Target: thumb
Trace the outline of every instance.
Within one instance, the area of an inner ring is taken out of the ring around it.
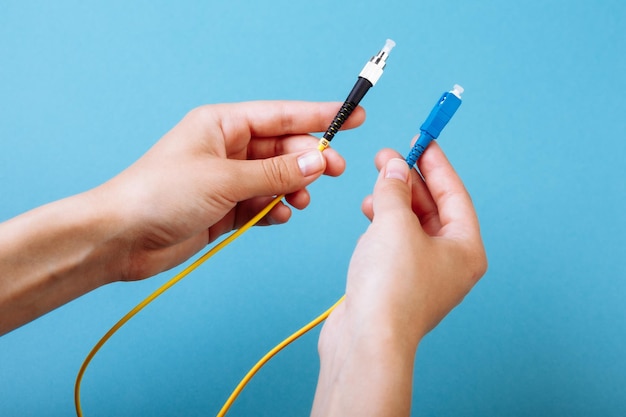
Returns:
[[[373,197],[373,202],[374,220],[377,217],[395,216],[401,213],[407,213],[414,216],[411,204],[411,183],[410,170],[407,163],[403,159],[397,158],[393,158],[388,160],[381,170],[374,188]]]
[[[321,151],[315,149],[301,154],[289,154],[265,159],[238,161],[233,161],[233,176],[238,185],[232,188],[236,199],[240,201],[259,196],[267,196],[291,193],[303,188],[315,180],[325,171],[326,161]]]

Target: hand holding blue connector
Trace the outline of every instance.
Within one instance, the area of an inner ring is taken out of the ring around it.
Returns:
[[[412,168],[433,139],[437,139],[441,132],[453,116],[461,104],[461,95],[465,89],[456,83],[451,91],[443,93],[431,111],[428,117],[420,128],[420,133],[419,137],[406,158],[407,165]]]

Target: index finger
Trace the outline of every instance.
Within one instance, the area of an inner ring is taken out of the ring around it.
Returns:
[[[325,131],[339,110],[342,103],[334,102],[277,101],[276,101],[255,101],[251,102],[224,104],[214,106],[218,116],[222,123],[222,130],[227,139],[240,138],[280,136],[284,135]],[[357,107],[345,123],[343,128],[353,128],[362,124],[365,118],[365,113],[362,107]]]
[[[419,167],[439,212],[439,219],[442,226],[441,234],[448,237],[475,238],[480,239],[480,235],[478,219],[470,196],[461,180],[437,143],[433,141],[418,162]]]

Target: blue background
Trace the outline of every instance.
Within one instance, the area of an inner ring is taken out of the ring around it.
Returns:
[[[388,146],[406,153],[410,139],[440,94],[457,82],[466,88],[463,105],[439,141],[469,188],[480,217],[491,268],[475,289],[425,340],[418,351],[413,404],[414,415],[463,416],[626,416],[626,268],[625,169],[626,3],[622,1],[412,1],[226,1],[1,2],[0,9],[0,219],[4,220],[36,206],[97,186],[133,162],[192,108],[201,104],[261,99],[343,100],[366,60],[390,38],[398,42],[382,79],[363,101],[369,117],[361,129],[339,134],[334,145],[349,162],[341,179],[323,178],[311,187],[312,205],[284,226],[254,229],[142,312],[106,345],[87,371],[82,391],[86,416],[213,416],[243,374],[269,348],[329,306],[342,294],[347,266],[356,240],[368,223],[360,212],[360,200],[371,191],[376,174],[372,161],[377,149]],[[64,416],[73,414],[72,389],[78,366],[94,343],[118,318],[173,274],[169,272],[148,281],[105,286],[0,339],[0,416]],[[318,369],[316,330],[293,345],[259,373],[228,415],[309,415]],[[322,248],[328,248],[326,263],[317,263]]]

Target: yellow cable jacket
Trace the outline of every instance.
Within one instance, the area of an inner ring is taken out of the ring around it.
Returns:
[[[345,299],[345,294],[331,307],[312,321],[288,337],[273,348],[260,359],[250,370],[239,383],[225,403],[217,415],[217,417],[224,417],[238,396],[247,384],[260,369],[274,356],[291,343],[312,329],[325,320],[334,309],[338,305]]]
[[[74,391],[74,398],[76,413],[78,417],[83,417],[80,399],[80,388],[84,373],[93,358],[103,345],[125,324],[140,311],[158,297],[193,271],[203,263],[253,226],[261,219],[277,204],[281,201],[284,195],[279,195],[272,200],[267,206],[240,228],[234,232],[218,244],[212,248],[183,270],[156,290],[136,306],[117,322],[96,344],[89,353],[83,362],[77,375]]]
[[[184,278],[190,273],[257,223],[277,204],[283,199],[285,195],[278,195],[267,206],[240,228],[200,257],[178,274],[161,286],[119,320],[95,345],[82,363],[76,378],[74,393],[75,410],[78,417],[83,417],[80,399],[80,389],[84,374],[91,361],[104,344],[125,324],[140,311],[174,285]],[[294,333],[271,350],[246,374],[232,393],[218,414],[218,417],[224,416],[243,389],[262,366],[285,347],[325,320],[335,307],[342,302],[345,296],[342,296],[334,305],[315,319]],[[329,142],[322,138],[318,146],[318,151],[323,151],[329,146]]]

